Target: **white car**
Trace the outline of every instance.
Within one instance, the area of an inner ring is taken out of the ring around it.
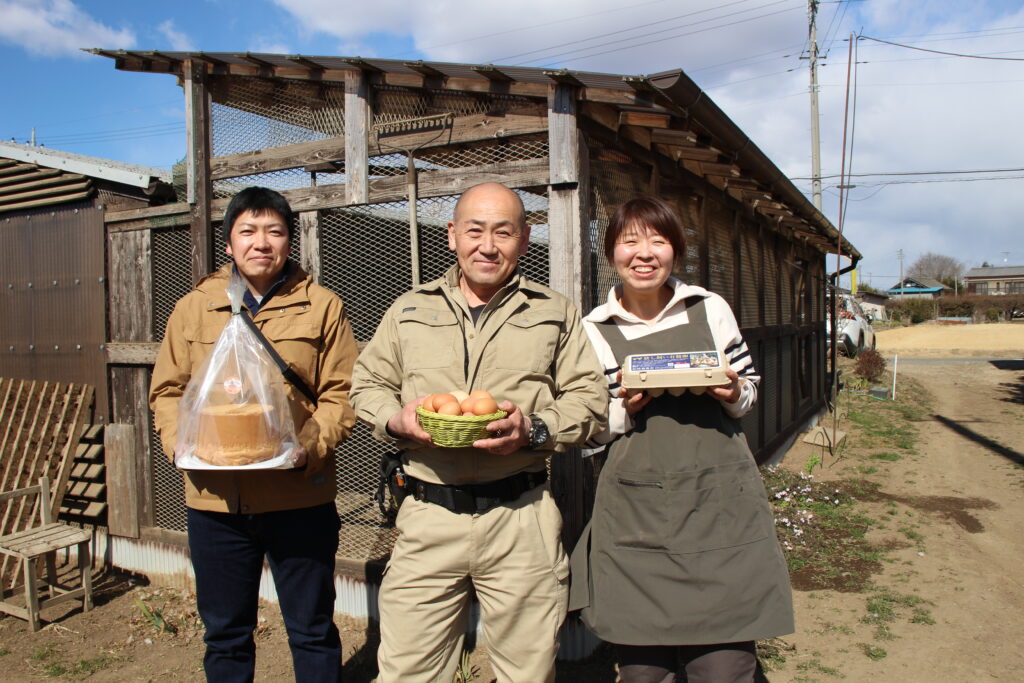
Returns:
[[[871,325],[871,317],[865,314],[859,303],[850,294],[840,293],[837,303],[839,323],[837,330],[837,338],[840,352],[851,358],[855,358],[860,352],[866,349],[875,349],[876,345],[875,333]],[[829,319],[826,328],[827,339],[831,344],[831,327]]]

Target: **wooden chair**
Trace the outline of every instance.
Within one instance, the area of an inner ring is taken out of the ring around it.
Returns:
[[[72,599],[82,599],[84,612],[92,608],[91,563],[90,544],[91,536],[90,531],[53,521],[49,477],[41,476],[38,485],[7,492],[0,492],[0,501],[38,494],[38,507],[41,525],[30,528],[0,537],[0,554],[8,555],[21,560],[23,567],[24,606],[7,601],[7,589],[0,586],[0,611],[29,620],[33,632],[40,629],[39,613],[41,609]],[[81,586],[70,590],[57,582],[56,551],[77,545],[79,570],[81,577]],[[46,562],[46,578],[40,585],[37,565],[39,557],[44,557]],[[40,600],[39,588],[47,588],[49,597]]]

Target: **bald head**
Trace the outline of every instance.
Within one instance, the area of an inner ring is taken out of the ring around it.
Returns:
[[[493,201],[512,201],[517,209],[516,225],[521,229],[526,227],[526,213],[521,197],[516,193],[500,183],[494,182],[486,182],[470,187],[461,195],[455,206],[453,219],[456,224],[462,217],[461,212],[465,205],[475,199],[481,199]]]

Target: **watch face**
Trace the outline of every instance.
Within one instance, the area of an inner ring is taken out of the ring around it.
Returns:
[[[533,417],[535,418],[531,418],[531,424],[530,443],[531,447],[538,447],[543,445],[549,440],[549,432],[545,423],[539,418]]]

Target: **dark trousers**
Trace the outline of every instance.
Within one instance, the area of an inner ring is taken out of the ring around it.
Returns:
[[[758,668],[754,641],[737,643],[681,646],[635,646],[615,645],[619,662],[620,680],[624,683],[673,683],[678,680],[690,683],[753,683]],[[681,670],[682,674],[677,678],[677,673]]]
[[[188,509],[188,531],[190,554],[195,573],[198,610],[206,628],[204,666],[208,682],[230,683],[253,680],[255,663],[254,631],[257,624],[258,590],[265,556],[269,562],[287,631],[296,681],[334,683],[341,680],[341,647],[339,634],[333,620],[335,555],[338,547],[339,519],[333,502],[314,507],[254,514],[217,513]]]

